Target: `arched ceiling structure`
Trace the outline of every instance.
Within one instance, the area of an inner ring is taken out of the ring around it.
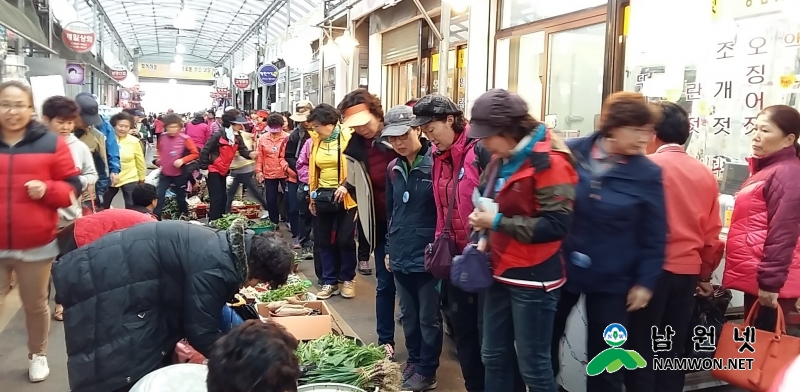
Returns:
[[[163,58],[174,57],[176,45],[180,43],[185,47],[185,58],[205,59],[212,64],[220,64],[233,54],[236,61],[254,54],[257,42],[265,43],[280,36],[289,24],[304,18],[324,0],[125,0],[93,0],[99,5],[98,12],[104,13],[131,54],[146,57],[156,56]],[[178,29],[174,27],[174,19],[183,6],[194,12],[194,27],[189,29]],[[77,10],[82,20],[92,21],[92,0],[77,0]],[[259,27],[263,27],[259,38]]]

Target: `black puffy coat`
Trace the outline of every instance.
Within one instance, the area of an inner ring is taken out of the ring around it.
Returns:
[[[132,385],[145,375],[169,362],[177,341],[185,338],[202,354],[208,356],[211,346],[221,335],[219,328],[222,308],[235,294],[247,276],[247,259],[251,237],[241,225],[235,225],[227,232],[179,221],[165,221],[142,224],[106,235],[92,243],[66,254],[54,264],[52,272],[57,302],[64,306],[64,322],[70,387],[72,392],[106,392]]]

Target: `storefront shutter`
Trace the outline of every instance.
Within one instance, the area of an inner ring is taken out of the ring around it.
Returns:
[[[418,43],[419,35],[418,33],[419,23],[413,22],[387,32],[382,35],[382,61],[383,65],[396,63],[417,58]]]

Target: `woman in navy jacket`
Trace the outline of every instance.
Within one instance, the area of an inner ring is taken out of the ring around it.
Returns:
[[[567,274],[567,283],[563,288],[556,312],[551,355],[555,375],[560,369],[559,348],[569,314],[582,294],[586,294],[587,352],[589,360],[608,347],[604,339],[604,332],[610,324],[626,325],[629,313],[647,306],[662,270],[665,254],[667,228],[664,195],[660,168],[643,155],[647,144],[654,136],[653,126],[659,121],[659,115],[639,93],[619,92],[607,98],[601,111],[599,130],[590,136],[568,140],[567,143],[578,162],[579,182],[576,188],[573,223],[570,235],[564,240],[562,248]],[[604,373],[587,378],[587,392],[622,392],[624,372]]]

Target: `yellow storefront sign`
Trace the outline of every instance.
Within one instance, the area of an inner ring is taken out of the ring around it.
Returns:
[[[466,65],[466,59],[467,49],[463,47],[456,50],[450,50],[448,60],[448,67],[452,70],[455,63],[457,68],[464,68]],[[431,56],[431,62],[430,64],[431,72],[438,72],[439,68],[439,54],[434,52]]]
[[[214,68],[205,66],[182,65],[179,69],[172,70],[169,64],[145,63],[139,63],[139,77],[150,78],[174,79],[207,81],[214,81],[213,73]]]

